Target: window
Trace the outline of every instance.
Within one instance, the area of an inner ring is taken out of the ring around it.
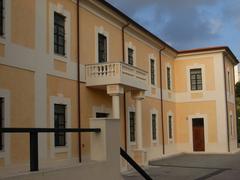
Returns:
[[[63,55],[64,57],[65,53],[65,16],[64,16],[60,14],[55,12],[54,15],[54,51],[56,54]]]
[[[200,68],[196,69],[191,69],[190,72],[191,90],[193,91],[197,90],[201,90],[203,89],[202,80],[202,69]]]
[[[227,72],[228,76],[228,86],[229,94],[231,94],[231,85],[230,76],[230,72],[229,71]]]
[[[172,140],[173,138],[173,120],[171,115],[169,115],[168,118],[168,134],[169,140]]]
[[[66,115],[65,116],[66,109],[66,105],[55,104],[54,107],[54,128],[66,128],[66,121],[65,123]],[[66,144],[66,133],[62,132],[58,132],[56,133],[55,134],[55,146],[65,146]]]
[[[108,113],[96,112],[96,118],[106,118],[110,115]]]
[[[171,71],[170,67],[167,67],[167,86],[168,90],[171,90]]]
[[[2,98],[0,98],[0,128],[3,128],[4,118],[4,99]],[[3,141],[3,133],[0,133],[0,151],[2,151],[4,146]]]
[[[150,61],[150,65],[151,77],[151,84],[154,85],[155,85],[155,62],[152,58]]]
[[[230,114],[230,120],[231,132],[231,136],[234,136],[234,129],[233,116],[234,115]]]
[[[133,65],[133,60],[134,50],[130,48],[128,48],[128,63],[129,65]]]
[[[4,0],[0,0],[0,36],[3,36],[4,34]]]
[[[107,62],[107,40],[106,36],[103,36],[105,35],[99,33],[98,36],[98,61],[99,63],[103,63]]]
[[[136,139],[135,134],[135,124],[136,126],[135,121],[135,112],[129,112],[129,116],[130,130],[130,142],[135,142]]]
[[[156,114],[152,114],[152,120],[151,118],[152,122],[152,140],[155,141],[157,140],[157,121],[156,116],[157,118]]]

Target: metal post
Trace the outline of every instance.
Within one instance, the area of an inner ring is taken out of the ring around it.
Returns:
[[[39,170],[38,165],[38,133],[36,132],[30,132],[30,171],[37,171]]]

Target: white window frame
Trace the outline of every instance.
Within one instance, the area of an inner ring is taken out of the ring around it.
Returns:
[[[166,87],[167,91],[172,91],[173,87],[173,83],[171,82],[173,82],[172,77],[172,65],[168,63],[167,64],[165,69],[166,71]],[[168,67],[170,70],[170,89],[168,89],[168,75],[167,71]]]
[[[136,59],[137,53],[136,52],[136,48],[131,41],[127,42],[125,44],[125,63],[128,64],[128,50],[129,48],[133,50],[133,66],[136,66]]]
[[[195,93],[200,93],[205,91],[206,90],[205,75],[205,65],[201,64],[195,64],[191,66],[187,66],[186,68],[187,82],[187,86],[188,92]],[[191,90],[191,83],[190,74],[190,70],[192,70],[193,69],[201,69],[202,77],[202,90]]]
[[[149,57],[149,80],[151,87],[156,87],[157,85],[157,79],[158,75],[156,74],[158,74],[156,64],[156,59],[153,54],[150,54]],[[151,60],[155,61],[154,62],[154,74],[155,72],[154,84],[152,84],[151,79]]]
[[[175,135],[174,128],[174,113],[171,111],[170,110],[167,114],[167,132],[168,142],[169,144],[174,143],[174,133]],[[170,138],[169,133],[169,117],[171,117],[171,118],[172,123],[171,121],[172,128],[172,138]]]
[[[66,62],[70,61],[71,57],[71,52],[70,48],[71,42],[71,14],[69,11],[65,10],[63,5],[61,4],[56,4],[50,3],[50,7],[49,28],[50,28],[49,30],[50,36],[49,34],[50,40],[50,52],[53,58],[52,57],[53,61],[55,59],[65,62]],[[54,50],[54,14],[55,12],[60,14],[64,16],[65,18],[65,55],[63,56],[55,53]]]
[[[0,97],[4,99],[4,122],[3,126],[6,127],[10,127],[10,92],[8,90],[4,89],[0,89]],[[0,150],[0,159],[4,159],[6,165],[9,165],[10,163],[10,144],[11,142],[10,137],[11,135],[7,133],[5,133],[4,135],[3,133],[4,148],[1,152]]]
[[[50,124],[51,128],[54,128],[54,106],[55,104],[59,104],[66,105],[66,120],[65,118],[66,124],[66,128],[71,128],[71,101],[69,98],[65,98],[62,96],[51,96],[50,99]],[[68,158],[70,159],[72,155],[71,152],[72,147],[71,146],[71,135],[70,133],[66,133],[66,145],[62,147],[56,147],[54,142],[54,132],[53,134],[52,132],[50,141],[51,147],[51,157],[54,158],[59,153],[67,153]]]
[[[150,112],[150,127],[151,139],[151,143],[154,144],[158,144],[159,142],[159,135],[158,120],[158,111],[156,109],[152,109]],[[153,131],[152,126],[152,115],[155,114],[156,116],[156,138],[154,141],[153,137],[153,134],[152,129]]]
[[[107,62],[109,62],[109,52],[110,54],[109,49],[110,49],[109,44],[109,33],[106,31],[105,30],[103,26],[99,26],[101,27],[95,27],[95,63],[99,64],[97,63],[99,63],[98,59],[99,61],[99,56],[98,41],[98,35],[101,34],[105,36],[107,41]]]
[[[128,107],[127,116],[128,122],[128,126],[127,131],[128,129],[128,136],[129,134],[128,139],[128,143],[130,146],[138,144],[137,143],[137,132],[136,134],[137,128],[136,130],[137,127],[136,122],[137,124],[136,119],[136,111],[134,107],[132,106],[133,107]],[[135,112],[135,141],[130,141],[130,112]]]

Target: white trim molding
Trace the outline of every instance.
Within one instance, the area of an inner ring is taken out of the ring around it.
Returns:
[[[50,46],[50,53],[52,56],[52,60],[56,59],[65,62],[70,62],[71,57],[70,48],[71,50],[70,44],[71,46],[71,13],[65,9],[63,5],[58,3],[59,4],[56,4],[50,3],[50,7],[49,12],[50,16],[49,17],[49,28]],[[65,56],[62,56],[54,53],[54,13],[56,12],[63,15],[65,18]]]
[[[175,130],[174,126],[175,122],[174,124],[174,113],[172,111],[168,111],[167,116],[167,130],[168,144],[173,144],[174,142],[174,134],[175,136],[174,128]],[[169,117],[171,117],[171,122],[172,134],[172,138],[169,137]]]
[[[107,62],[109,62],[109,55],[110,51],[109,42],[109,33],[106,31],[105,30],[103,26],[97,27],[96,25],[95,27],[95,63],[99,63],[99,56],[98,51],[99,53],[98,48],[98,34],[101,34],[105,36],[107,41]]]
[[[205,65],[203,64],[193,64],[195,65],[187,66],[186,68],[187,86],[188,92],[193,93],[198,93],[206,91],[205,74]],[[202,77],[202,90],[197,90],[193,91],[191,90],[191,86],[190,71],[192,69],[201,69]]]
[[[150,134],[151,139],[151,143],[152,145],[155,144],[159,144],[159,135],[158,120],[158,110],[154,108],[155,109],[151,109],[150,112],[150,130],[151,136]],[[156,116],[156,140],[153,139],[152,124],[152,115],[155,114]]]
[[[136,62],[137,56],[136,48],[131,41],[127,42],[125,44],[125,53],[126,51],[125,56],[125,63],[128,64],[128,50],[129,48],[133,50],[133,66],[136,66]]]
[[[204,121],[204,138],[205,148],[205,152],[209,151],[208,150],[208,118],[207,114],[203,114],[197,113],[194,115],[190,115],[188,116],[189,134],[189,142],[192,148],[193,146],[193,133],[192,120],[196,118],[202,118]],[[193,147],[192,150],[193,152]]]
[[[112,109],[111,108],[107,108],[106,106],[102,104],[101,106],[93,106],[92,109],[92,117],[95,118],[96,118],[96,114],[97,112],[102,113],[106,113],[110,116],[108,117],[112,117]]]
[[[3,114],[4,118],[4,122],[3,126],[6,127],[10,127],[10,94],[9,90],[4,89],[0,89],[0,98],[3,98],[4,100],[4,105],[3,110],[4,108]],[[10,147],[11,139],[10,137],[11,135],[7,133],[6,133],[4,134],[3,135],[3,140],[4,146],[3,151],[0,151],[0,159],[3,158],[6,166],[10,164],[10,151],[11,153]]]
[[[54,128],[54,106],[55,104],[59,104],[66,105],[66,128],[71,128],[71,100],[68,98],[64,98],[63,95],[59,94],[59,96],[51,96],[50,99],[50,124],[51,128]],[[71,135],[70,133],[66,133],[66,146],[64,147],[55,147],[54,142],[54,134],[51,134],[50,142],[51,150],[51,158],[55,158],[56,154],[59,153],[67,153],[68,159],[70,159],[72,155],[72,153],[71,148],[72,150],[71,143]]]

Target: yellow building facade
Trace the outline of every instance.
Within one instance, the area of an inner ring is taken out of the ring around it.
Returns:
[[[176,50],[149,32],[105,1],[79,0],[79,7],[76,0],[2,0],[3,6],[2,34],[0,38],[0,75],[1,127],[76,128],[89,128],[89,118],[100,118],[111,117],[119,119],[121,126],[121,146],[138,162],[143,165],[151,160],[182,152],[222,153],[233,152],[237,151],[237,130],[234,83],[234,66],[239,62],[228,47],[218,47],[180,51]],[[80,140],[77,134],[44,134],[39,136],[39,159],[41,164],[68,162],[77,162],[80,156],[82,161],[88,161],[90,157],[90,134],[81,134]],[[20,134],[1,134],[0,167],[26,165],[29,160],[28,136]]]

